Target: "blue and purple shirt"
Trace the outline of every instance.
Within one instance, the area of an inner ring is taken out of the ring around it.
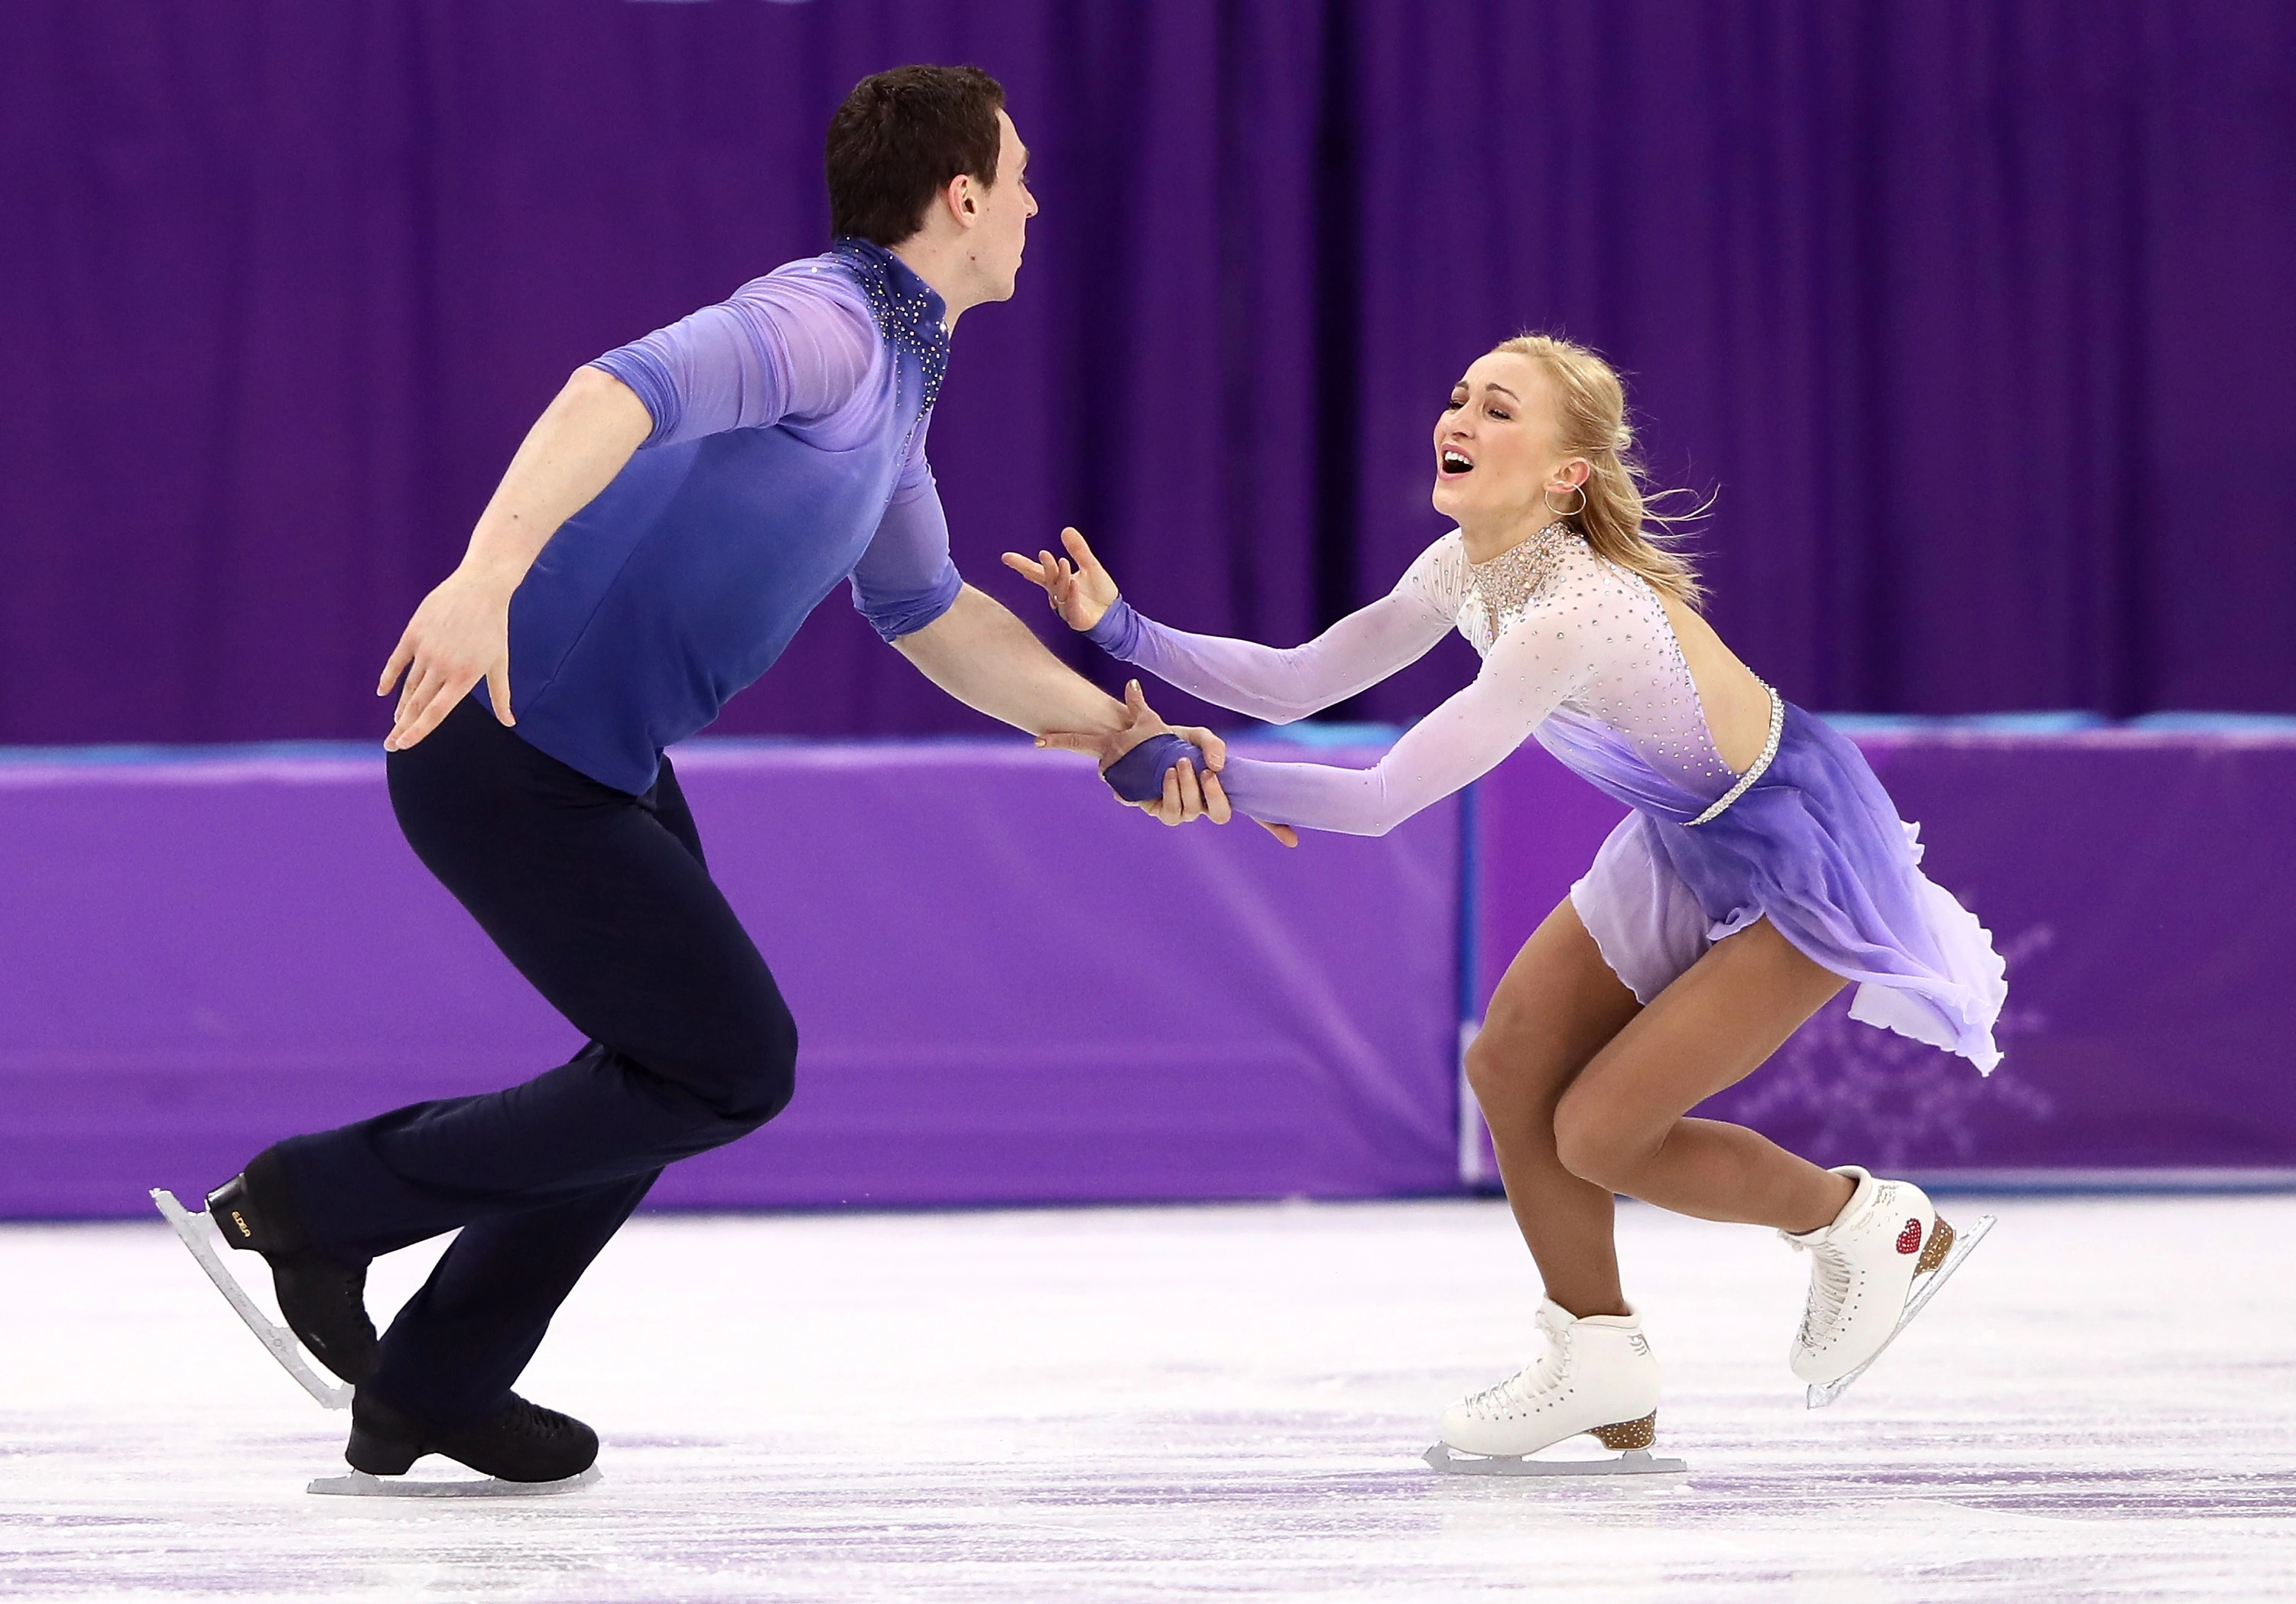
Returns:
[[[708,726],[731,696],[767,672],[809,612],[841,581],[849,581],[856,606],[888,642],[922,628],[948,610],[961,588],[923,441],[948,353],[942,299],[890,250],[851,238],[744,285],[731,297],[594,362],[631,388],[652,415],[653,430],[614,479],[548,540],[510,606],[511,675],[517,732],[532,745],[605,784],[637,795],[652,785],[662,749]]]

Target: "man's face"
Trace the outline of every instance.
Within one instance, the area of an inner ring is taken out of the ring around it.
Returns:
[[[1028,186],[1026,173],[1029,153],[1009,116],[1001,109],[996,112],[1001,134],[996,181],[993,185],[971,191],[975,217],[969,236],[969,257],[984,289],[983,299],[1004,299],[1012,297],[1024,248],[1027,222],[1038,209]]]

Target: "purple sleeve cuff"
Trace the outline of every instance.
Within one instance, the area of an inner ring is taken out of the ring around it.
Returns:
[[[1087,638],[1095,644],[1120,660],[1135,661],[1144,630],[1144,621],[1120,595],[1105,611],[1101,618],[1087,633]]]
[[[963,581],[954,564],[944,559],[942,567],[929,587],[898,595],[870,594],[865,600],[856,586],[856,606],[881,638],[889,643],[927,626],[947,612],[962,592]]]
[[[1103,776],[1119,797],[1128,802],[1152,802],[1162,798],[1164,778],[1168,771],[1185,757],[1201,773],[1204,767],[1202,750],[1173,733],[1154,736],[1133,749],[1103,771]]]
[[[618,348],[586,364],[609,373],[628,387],[646,407],[654,425],[643,445],[652,445],[675,430],[682,417],[682,406],[676,389],[660,362],[636,344]]]

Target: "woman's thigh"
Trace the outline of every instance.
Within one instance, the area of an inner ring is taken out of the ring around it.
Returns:
[[[1641,1010],[1633,994],[1609,968],[1570,899],[1565,896],[1527,941],[1496,988],[1481,1027],[1466,1053],[1466,1073],[1488,1120],[1496,1127],[1547,1115],[1570,1082]]]
[[[1570,1087],[1563,1118],[1575,1128],[1598,1130],[1604,1144],[1653,1150],[1682,1116],[1707,1098],[1742,1079],[1767,1060],[1790,1035],[1841,988],[1844,980],[1800,953],[1765,919],[1720,941],[1598,1049]]]

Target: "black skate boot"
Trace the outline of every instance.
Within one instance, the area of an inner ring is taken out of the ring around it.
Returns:
[[[514,1394],[488,1420],[457,1428],[436,1428],[418,1422],[362,1391],[354,1395],[351,1431],[344,1456],[352,1468],[376,1476],[402,1476],[423,1453],[440,1453],[481,1473],[508,1482],[534,1483],[554,1482],[579,1475],[595,1461],[600,1443],[594,1430],[572,1417],[536,1404]]]
[[[282,1163],[271,1150],[265,1150],[240,1174],[208,1197],[208,1211],[231,1247],[261,1253],[271,1270],[275,1293],[286,1324],[318,1360],[341,1379],[355,1386],[371,1378],[377,1366],[377,1335],[363,1303],[366,1266],[348,1267],[324,1256],[310,1246],[293,1203]]]

